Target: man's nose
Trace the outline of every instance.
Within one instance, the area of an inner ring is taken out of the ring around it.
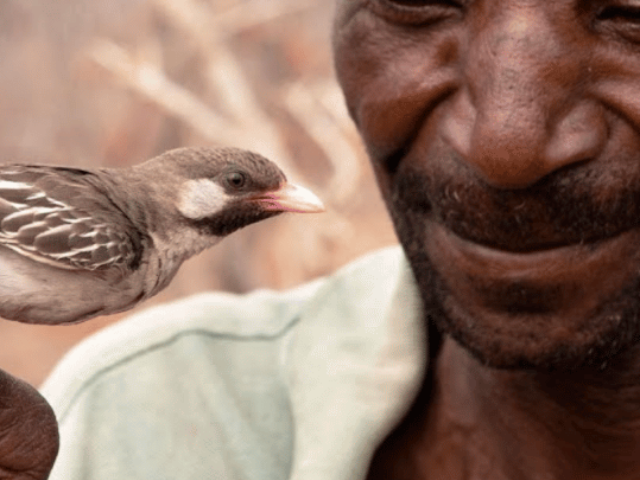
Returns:
[[[537,182],[554,171],[591,160],[599,154],[606,142],[607,130],[601,106],[586,95],[589,79],[588,57],[583,54],[585,48],[575,48],[576,38],[567,38],[560,27],[548,18],[532,16],[529,12],[507,12],[478,32],[477,36],[468,40],[466,51],[461,52],[461,84],[444,114],[442,133],[444,138],[486,182],[499,188],[524,188]]]

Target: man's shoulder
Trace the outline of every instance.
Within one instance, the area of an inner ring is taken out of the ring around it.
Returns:
[[[202,355],[219,344],[230,345],[247,345],[253,342],[277,344],[286,333],[295,327],[302,313],[326,304],[328,298],[339,298],[336,309],[366,296],[375,284],[389,282],[404,258],[400,247],[389,247],[363,256],[341,268],[333,274],[285,291],[258,290],[245,294],[234,294],[222,292],[207,292],[176,301],[148,308],[104,329],[85,340],[71,350],[57,366],[42,387],[43,392],[55,405],[66,404],[79,392],[86,389],[87,385],[108,374],[124,370],[135,371],[130,367],[134,363],[141,363],[151,356],[157,369],[168,375],[172,369],[163,368],[163,361],[175,362],[176,352],[186,348],[192,351],[188,361],[197,365],[197,351]],[[194,348],[194,343],[202,345],[202,349]]]
[[[292,468],[312,467],[320,473],[327,465],[345,469],[359,457],[355,452],[373,446],[414,395],[423,367],[420,305],[408,267],[401,250],[395,246],[362,257],[326,277],[287,291],[258,291],[243,295],[208,293],[149,309],[88,338],[66,356],[43,386],[43,393],[53,406],[60,424],[61,450],[51,478],[209,478],[214,471],[216,478],[284,479]],[[336,438],[336,427],[349,442],[315,442],[319,438]],[[163,461],[170,451],[172,462]],[[331,391],[331,402],[324,401]]]

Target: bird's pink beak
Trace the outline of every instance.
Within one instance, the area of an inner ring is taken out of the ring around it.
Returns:
[[[286,184],[277,190],[256,197],[256,201],[260,203],[265,210],[270,211],[286,212],[307,213],[315,213],[325,211],[325,208],[322,202],[316,195],[306,188],[293,184]]]

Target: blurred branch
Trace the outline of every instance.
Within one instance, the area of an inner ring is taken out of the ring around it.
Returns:
[[[204,137],[215,143],[227,143],[244,136],[244,132],[240,129],[233,126],[226,120],[215,113],[188,91],[167,78],[164,73],[148,62],[136,60],[125,50],[109,40],[96,40],[88,50],[88,57],[115,76],[126,86],[159,106],[172,115],[180,119]]]
[[[111,73],[127,87],[159,106],[169,114],[178,118],[212,143],[224,145],[235,145],[260,152],[278,163],[292,180],[299,178],[298,169],[293,167],[288,154],[279,139],[279,132],[273,122],[251,102],[245,102],[243,109],[243,121],[235,122],[221,116],[184,88],[172,81],[159,69],[148,62],[135,59],[131,54],[111,41],[102,39],[95,41],[88,51],[88,57]],[[232,76],[238,84],[243,84],[239,78]],[[234,71],[234,67],[230,65],[229,70]],[[229,91],[234,90],[227,84]]]
[[[237,4],[222,13],[214,15],[213,20],[216,24],[224,26],[225,32],[217,35],[232,35],[240,32],[272,21],[284,16],[299,13],[309,9],[317,4],[317,0],[301,0],[285,2],[268,1],[260,0],[251,0]]]
[[[250,84],[233,54],[223,45],[221,32],[229,31],[229,25],[217,21],[216,16],[201,3],[190,0],[153,0],[155,4],[175,26],[195,40],[207,64],[205,70],[226,108],[247,133],[242,144],[257,150],[276,161],[294,182],[302,176],[286,148],[280,130],[262,108],[256,98]]]
[[[285,93],[284,100],[290,112],[322,151],[333,167],[332,179],[326,193],[334,205],[342,205],[356,193],[362,172],[361,156],[347,136],[346,131],[335,122],[335,113],[331,117],[325,106],[321,104],[319,98],[322,94],[321,87],[311,88],[299,82],[290,86]]]
[[[233,36],[247,30],[275,20],[281,17],[298,13],[311,8],[317,4],[317,0],[303,0],[283,2],[277,1],[252,0],[241,2],[221,13],[216,13],[204,3],[191,0],[153,0],[155,4],[167,17],[171,18],[174,22],[190,29],[191,37],[196,40],[204,51],[208,51],[214,43],[221,43]]]

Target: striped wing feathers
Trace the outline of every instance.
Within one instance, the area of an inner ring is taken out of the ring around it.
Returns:
[[[129,222],[116,208],[109,209],[106,202],[95,201],[96,195],[103,195],[94,187],[75,178],[72,170],[43,167],[13,166],[0,169],[0,244],[35,260],[62,268],[95,270],[118,266],[124,268],[134,261],[135,253],[131,239],[125,231]],[[83,210],[82,205],[91,205],[92,213]],[[103,202],[104,207],[93,210]]]

